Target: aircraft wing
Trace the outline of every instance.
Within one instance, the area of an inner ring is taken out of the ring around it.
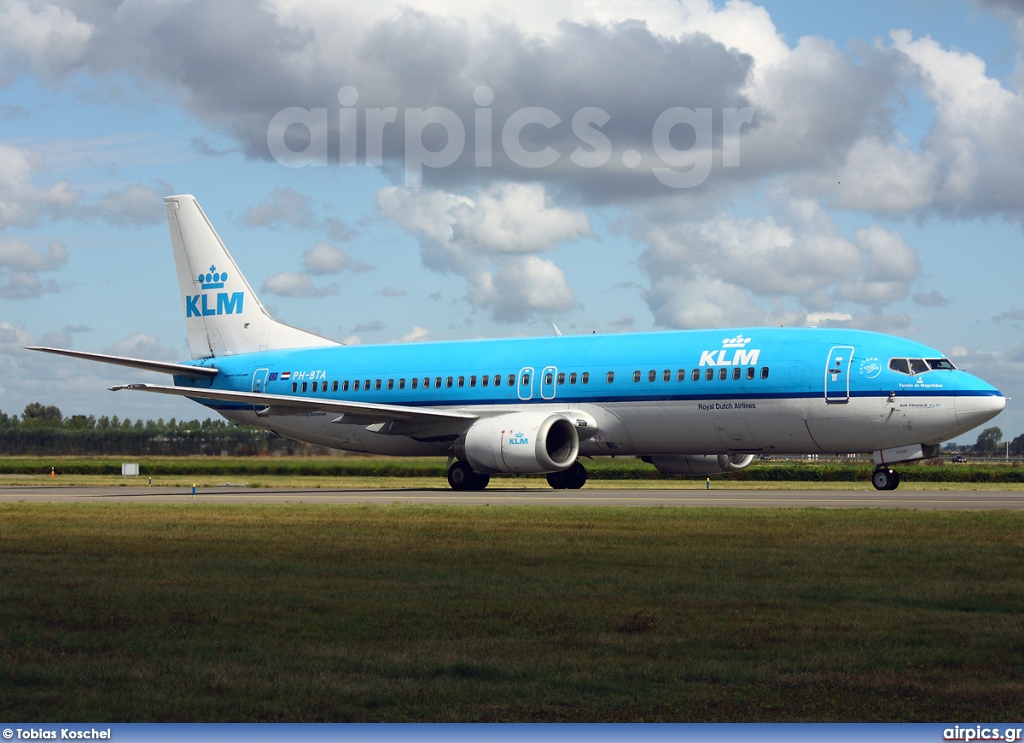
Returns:
[[[259,416],[284,415],[296,415],[317,411],[340,414],[335,422],[358,425],[385,424],[376,430],[382,433],[409,434],[430,429],[439,425],[456,423],[468,425],[479,417],[475,414],[463,411],[409,406],[352,402],[310,397],[304,397],[202,388],[169,386],[137,383],[110,387],[110,391],[125,389],[183,396],[191,399],[214,400],[247,404],[265,408],[256,412]]]
[[[148,360],[97,353],[45,347],[26,347],[27,350],[38,351],[111,364],[150,371],[188,377],[194,379],[208,379],[218,375],[218,369],[212,367],[181,364]]]

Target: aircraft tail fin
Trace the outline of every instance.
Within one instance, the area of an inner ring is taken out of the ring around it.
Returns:
[[[341,345],[334,341],[278,322],[267,312],[246,280],[194,197],[189,194],[165,197],[165,205],[184,310],[190,350],[193,359],[216,357],[267,350]]]

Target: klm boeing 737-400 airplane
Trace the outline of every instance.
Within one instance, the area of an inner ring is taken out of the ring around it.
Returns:
[[[580,488],[587,478],[579,457],[636,456],[667,474],[723,474],[747,467],[756,455],[874,453],[873,485],[882,491],[896,488],[900,478],[891,465],[937,456],[940,444],[990,420],[1006,406],[999,390],[955,366],[936,349],[896,337],[857,330],[752,328],[361,346],[349,346],[276,322],[264,308],[192,195],[166,197],[165,201],[192,361],[178,364],[52,348],[32,349],[172,375],[174,385],[128,384],[110,388],[184,396],[210,407],[231,421],[258,426],[287,437],[328,447],[375,454],[449,457],[448,480],[454,490],[482,490],[493,473],[544,473],[553,488]]]

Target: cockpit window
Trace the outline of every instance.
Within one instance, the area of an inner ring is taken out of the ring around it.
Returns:
[[[911,374],[910,373],[909,367],[907,359],[890,359],[889,366],[890,370],[907,375]]]
[[[910,376],[919,375],[934,370],[954,370],[957,368],[947,359],[917,359],[895,358],[890,360],[889,365],[889,369],[896,372]]]

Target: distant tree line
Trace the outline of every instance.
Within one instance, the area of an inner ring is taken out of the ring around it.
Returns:
[[[975,457],[1003,457],[1007,455],[1014,458],[1024,457],[1024,434],[1019,435],[1007,443],[1003,438],[1003,431],[998,427],[990,427],[983,430],[979,435],[975,444],[954,448],[962,453]],[[946,449],[954,450],[953,446],[947,444]]]
[[[0,455],[216,455],[249,456],[272,453],[289,454],[324,453],[323,448],[297,442],[251,426],[240,426],[218,419],[179,421],[173,418],[168,421],[137,420],[79,415],[64,417],[58,407],[34,402],[26,406],[20,418],[0,411]]]

